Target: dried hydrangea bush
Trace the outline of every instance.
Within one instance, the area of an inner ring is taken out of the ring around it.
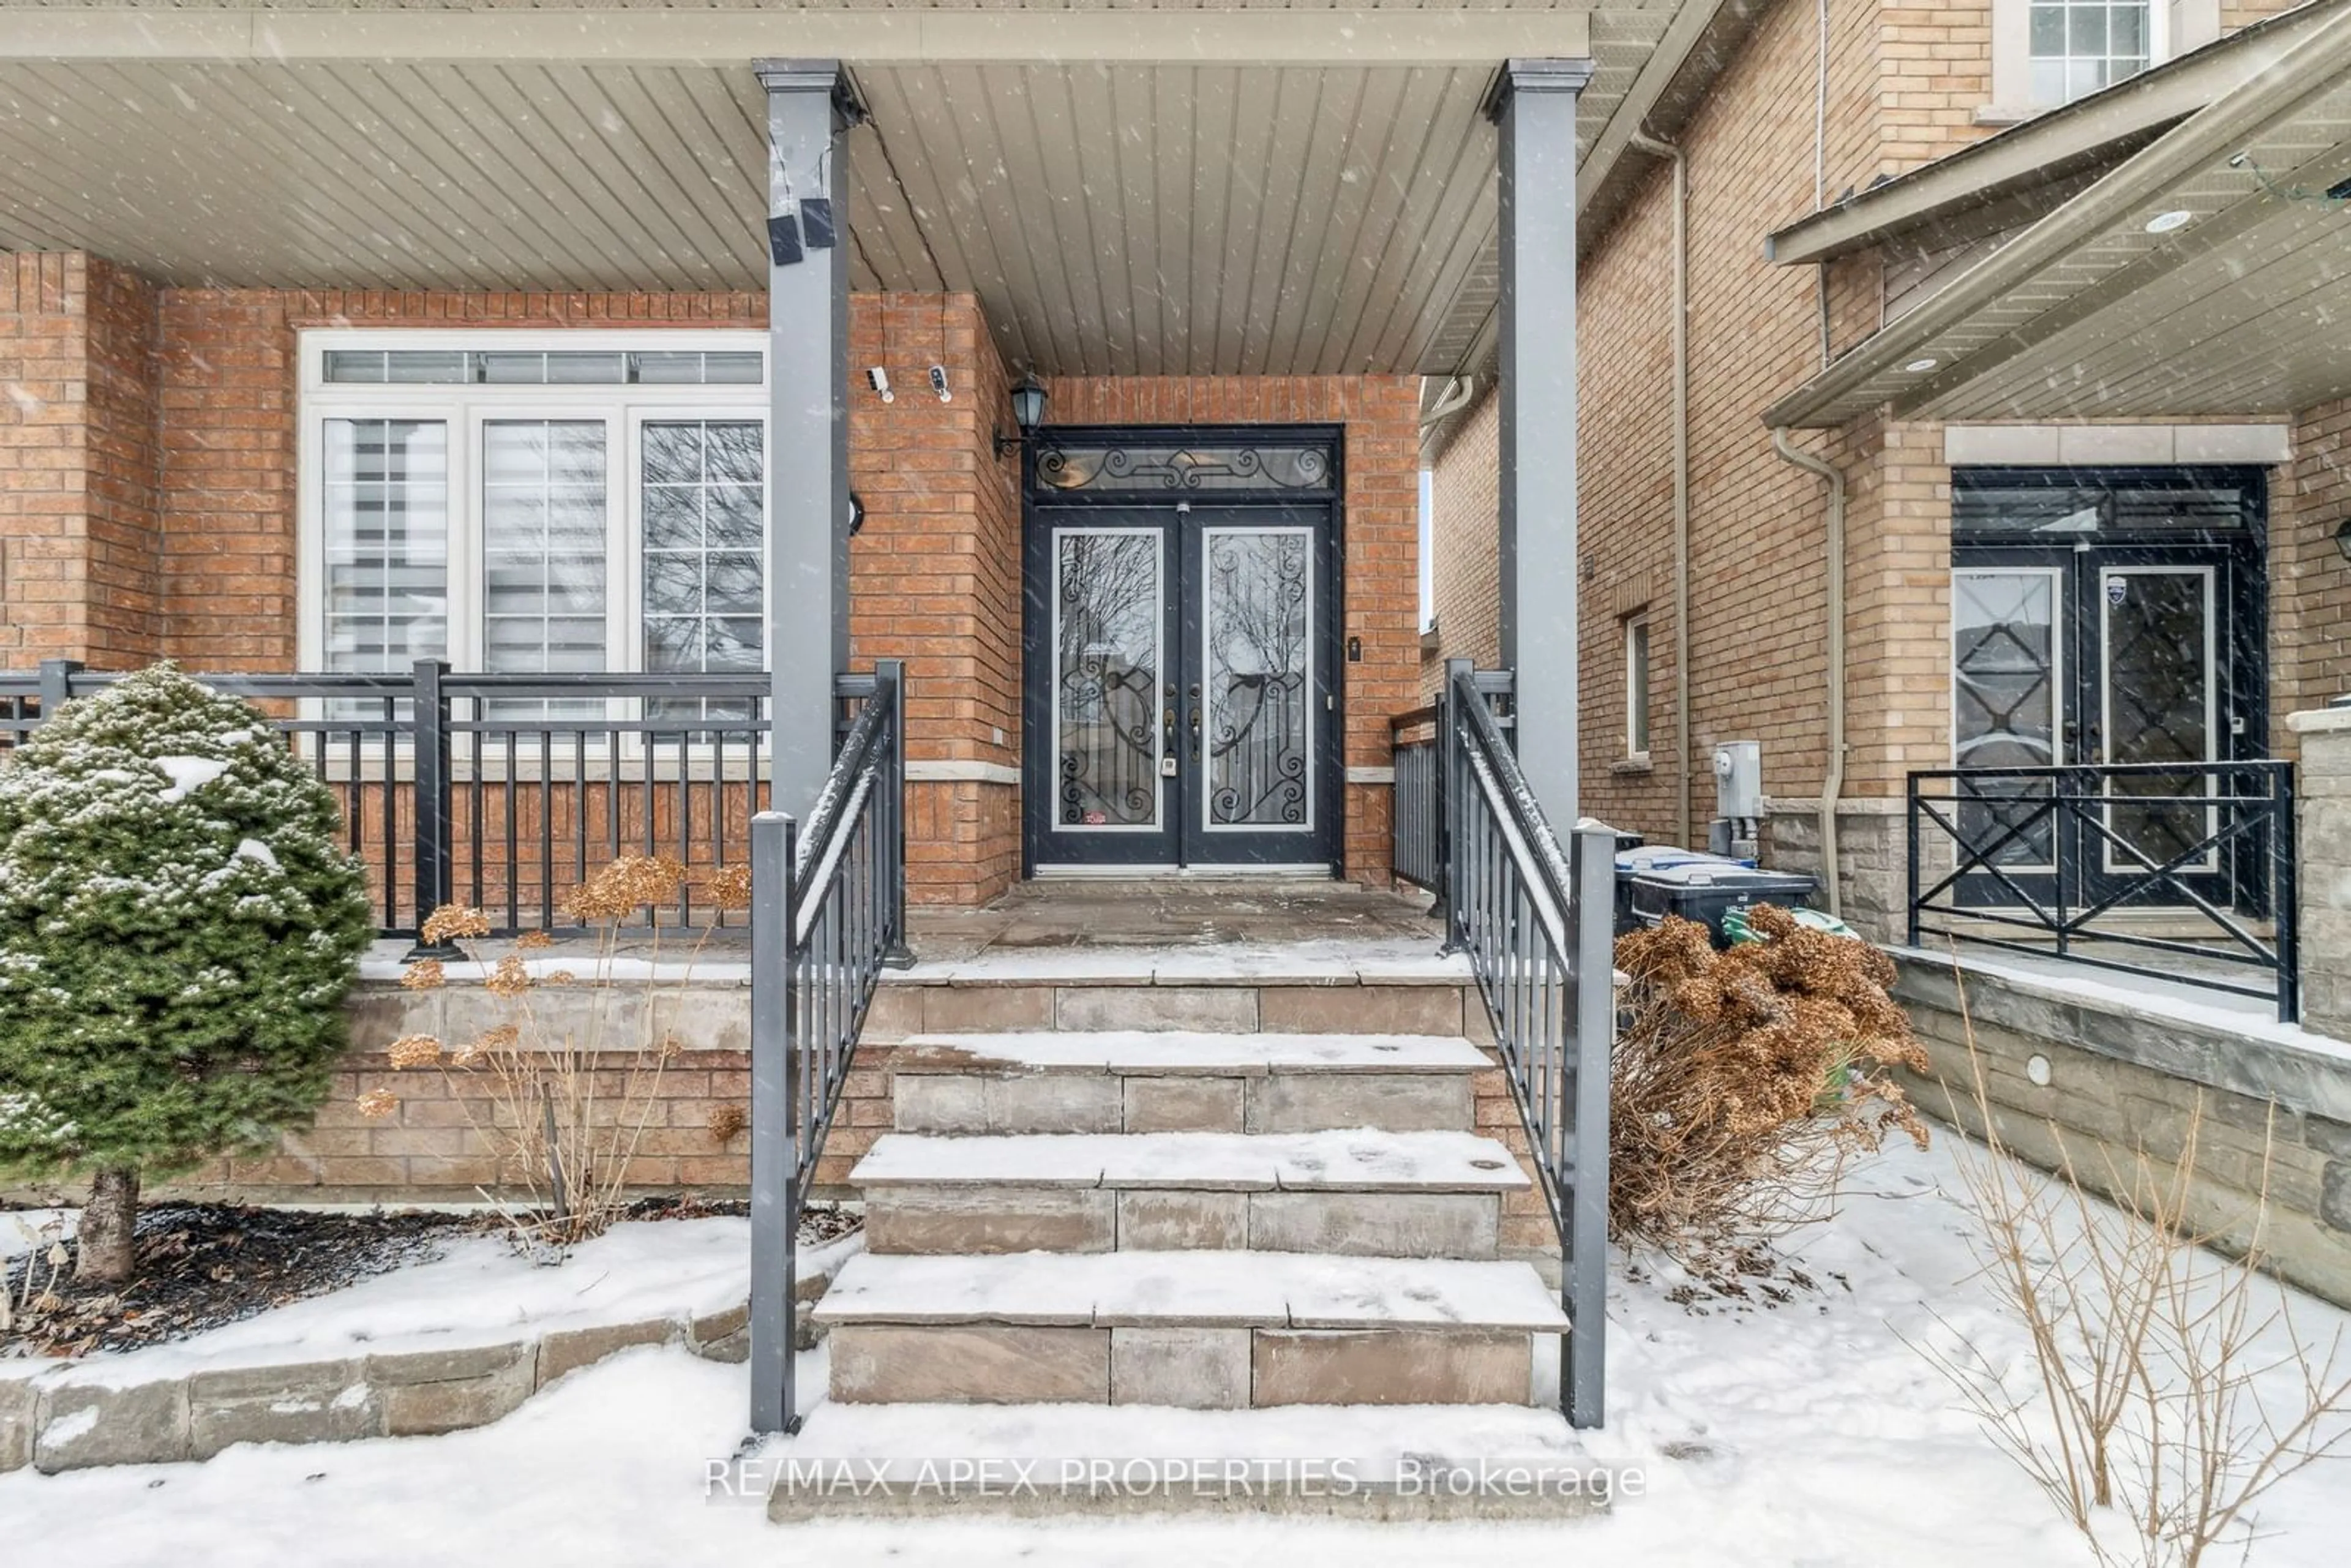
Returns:
[[[545,933],[526,933],[493,961],[477,946],[492,928],[483,911],[454,905],[435,909],[422,928],[427,945],[453,945],[484,970],[483,987],[504,1016],[465,1040],[409,1034],[391,1044],[388,1060],[396,1071],[438,1071],[480,1142],[496,1155],[499,1179],[482,1196],[520,1195],[504,1209],[519,1243],[551,1254],[604,1230],[626,1208],[631,1166],[647,1130],[664,1115],[661,1088],[664,1070],[684,1050],[676,1035],[660,1028],[661,1001],[688,977],[708,932],[698,935],[676,972],[664,977],[662,910],[673,906],[687,874],[675,860],[659,856],[624,856],[606,865],[562,900],[560,910],[592,932],[592,956],[584,975],[526,957],[553,946]],[[701,904],[720,910],[746,910],[751,896],[747,868],[714,871],[702,885]],[[626,979],[618,962],[622,933],[641,915],[653,936],[643,978]],[[436,989],[448,984],[447,966],[427,957],[408,965],[402,984],[413,989]],[[380,1086],[359,1096],[357,1108],[371,1120],[399,1115],[402,1097]],[[556,1009],[540,1006],[541,989],[551,985],[576,988],[588,1005]]]
[[[1631,987],[1613,1062],[1609,1202],[1612,1236],[1657,1248],[1696,1271],[1707,1274],[1740,1250],[1824,1214],[1846,1161],[1899,1131],[1924,1147],[1928,1134],[1893,1074],[1898,1069],[1925,1072],[1928,1060],[1888,990],[1896,977],[1891,959],[1867,942],[1807,928],[1782,909],[1753,909],[1749,928],[1762,939],[1716,951],[1704,926],[1677,917],[1619,939],[1614,955]]]

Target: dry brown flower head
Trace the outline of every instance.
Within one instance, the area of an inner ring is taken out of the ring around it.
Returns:
[[[524,994],[531,988],[532,981],[522,960],[512,953],[501,957],[492,968],[485,982],[485,988],[494,995],[505,998],[511,998]]]
[[[684,865],[669,856],[622,856],[601,868],[562,900],[562,912],[584,922],[616,921],[649,905],[660,904],[674,897],[685,880]]]
[[[399,1097],[387,1089],[379,1088],[362,1092],[355,1101],[356,1107],[363,1117],[370,1120],[381,1120],[392,1114],[400,1104]]]
[[[421,934],[424,942],[433,945],[465,938],[476,938],[487,936],[491,929],[489,918],[483,910],[455,904],[444,904],[435,909],[423,924]]]
[[[410,1034],[396,1039],[388,1049],[387,1055],[392,1068],[402,1071],[432,1065],[439,1061],[443,1052],[441,1042],[434,1036],[423,1034]]]
[[[705,899],[713,908],[722,911],[737,911],[749,909],[752,899],[752,874],[747,864],[719,868],[710,875],[705,883]]]
[[[403,970],[401,980],[402,987],[413,990],[423,990],[440,988],[445,984],[445,971],[443,963],[437,959],[426,958],[411,963]]]

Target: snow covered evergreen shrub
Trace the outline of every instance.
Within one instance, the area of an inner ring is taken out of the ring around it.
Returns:
[[[372,926],[361,866],[340,849],[336,800],[252,708],[207,689],[165,663],[65,706],[0,766],[0,1173],[38,1177],[87,1173],[96,1179],[80,1241],[80,1270],[101,1279],[128,1277],[138,1181],[183,1172],[214,1155],[262,1146],[323,1101],[345,1035],[341,1006]]]

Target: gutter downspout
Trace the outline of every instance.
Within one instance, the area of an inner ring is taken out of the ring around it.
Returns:
[[[1672,172],[1673,319],[1672,324],[1673,391],[1673,564],[1677,804],[1677,842],[1686,846],[1693,842],[1694,813],[1691,772],[1690,563],[1690,483],[1688,311],[1687,167],[1682,148],[1638,131],[1627,144],[1644,153],[1669,161]]]
[[[1786,426],[1776,426],[1771,431],[1773,450],[1782,459],[1824,480],[1827,486],[1827,534],[1825,551],[1827,601],[1827,761],[1817,808],[1823,882],[1831,916],[1841,916],[1840,864],[1836,815],[1844,789],[1846,747],[1845,700],[1845,479],[1832,464],[1791,445]]]

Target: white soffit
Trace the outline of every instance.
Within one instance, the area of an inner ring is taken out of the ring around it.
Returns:
[[[855,286],[977,292],[1010,361],[1048,373],[1202,374],[1452,371],[1495,311],[1494,134],[1478,110],[1502,57],[1589,50],[1597,66],[1579,137],[1589,147],[1674,17],[1677,0],[1630,0],[1615,5],[1158,5],[681,7],[291,5],[263,12],[199,3],[92,8],[0,3],[0,250],[89,249],[168,284],[432,289],[764,289],[764,103],[749,62],[764,55],[844,57],[876,120],[849,138]]]
[[[2351,178],[2351,12],[2343,14],[2279,66],[2187,121],[1998,250],[1767,413],[1766,422],[1830,428],[1885,405],[1899,415],[1956,422],[2282,415],[2351,394],[2351,246],[2344,201],[2329,194]]]

